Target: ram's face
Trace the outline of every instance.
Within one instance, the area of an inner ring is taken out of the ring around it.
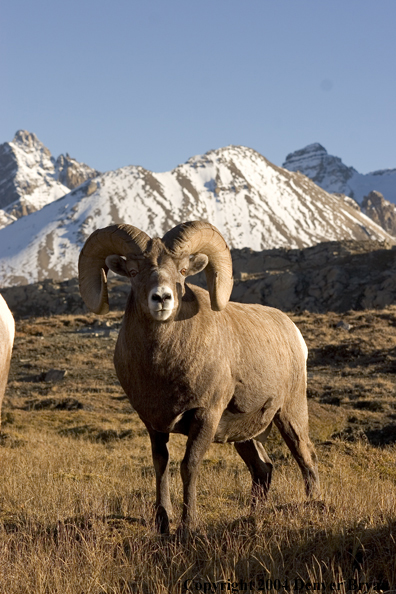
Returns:
[[[159,241],[154,240],[151,249],[141,256],[132,256],[125,258],[118,256],[109,256],[106,260],[107,266],[116,273],[129,277],[136,303],[140,306],[143,311],[153,319],[160,322],[170,321],[175,317],[181,306],[181,301],[185,291],[185,278],[202,270],[207,264],[208,260],[207,256],[200,254],[193,255],[185,254],[175,257],[168,252]]]
[[[184,286],[185,274],[185,261],[175,260],[166,253],[161,253],[158,257],[154,258],[149,256],[142,261],[135,261],[133,266],[130,270],[131,276],[131,283],[135,294],[144,310],[155,320],[163,322],[172,318],[175,316],[180,306],[181,300],[185,290]]]

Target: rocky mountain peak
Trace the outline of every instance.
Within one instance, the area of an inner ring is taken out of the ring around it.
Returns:
[[[47,204],[61,197],[88,179],[96,177],[99,172],[72,158],[68,154],[62,155],[55,160],[48,148],[39,140],[35,134],[24,130],[18,130],[11,142],[6,142],[0,145],[0,213],[0,228],[14,221],[15,219],[40,209]]]
[[[381,193],[377,191],[372,191],[366,196],[365,196],[362,202],[362,211],[375,222],[381,226],[391,235],[396,236],[396,206],[385,199]]]
[[[340,158],[329,154],[323,146],[318,143],[314,143],[287,155],[282,167],[294,172],[299,171],[308,177],[327,192],[342,194],[354,199],[359,203],[372,191],[377,191],[383,194],[386,200],[396,204],[396,169],[381,170],[365,174],[359,173],[355,168],[346,166]]]
[[[283,167],[294,172],[299,171],[308,177],[317,184],[327,191],[334,193],[342,193],[353,198],[355,197],[353,191],[348,185],[348,180],[356,173],[353,167],[348,167],[342,162],[340,158],[330,155],[324,147],[318,143],[314,143],[287,155],[286,160],[283,164]]]
[[[66,155],[61,154],[57,159],[55,163],[55,168],[58,181],[71,190],[75,188],[87,180],[97,176],[100,172],[91,168],[84,163],[80,163],[75,159],[71,157],[66,152]]]
[[[35,169],[37,166],[47,170],[51,170],[53,166],[53,158],[49,149],[38,139],[36,135],[25,130],[19,130],[15,135],[13,140],[10,144],[11,150],[15,155],[20,170],[22,164],[31,169]]]
[[[328,154],[325,148],[321,144],[317,143],[313,143],[303,148],[288,154],[284,163],[282,167],[288,168],[285,164],[290,164],[297,160],[300,162],[306,159],[310,159],[313,157],[320,157],[324,156]]]
[[[49,150],[45,146],[37,137],[34,133],[31,133],[25,130],[18,130],[16,133],[12,142],[22,148],[26,151],[30,151],[40,149],[45,149],[45,151],[51,154]]]

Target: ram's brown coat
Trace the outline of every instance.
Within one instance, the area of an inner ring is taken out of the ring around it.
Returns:
[[[122,386],[149,432],[157,481],[157,526],[164,532],[168,532],[171,509],[168,480],[169,458],[167,444],[170,433],[182,433],[188,436],[185,456],[180,466],[184,489],[183,528],[189,528],[194,524],[196,512],[196,481],[200,463],[211,442],[232,442],[252,473],[252,502],[267,494],[271,478],[272,464],[263,446],[272,422],[276,424],[302,470],[308,496],[319,495],[319,485],[315,452],[308,435],[308,415],[306,395],[306,346],[299,331],[287,315],[274,308],[226,302],[221,282],[217,290],[224,305],[218,308],[208,291],[184,283],[184,277],[211,263],[205,255],[182,251],[172,253],[166,240],[144,238],[138,251],[132,254],[126,249],[112,254],[114,228],[103,229],[103,242],[111,234],[108,256],[105,247],[101,248],[102,268],[105,279],[107,267],[130,278],[132,287],[114,354],[115,367]],[[89,279],[85,281],[82,295],[88,292],[87,302],[96,303],[97,311],[106,310],[105,288],[99,279],[91,292]],[[159,321],[150,314],[150,296],[159,286],[167,288],[154,293],[157,308],[165,308],[164,301],[174,299],[174,306],[168,320]],[[84,270],[89,272],[90,260],[80,258],[81,277],[85,279]],[[210,278],[217,279],[215,267]],[[137,229],[131,227],[131,233],[136,237]],[[210,232],[220,234],[211,225]],[[200,243],[200,250],[205,251],[205,247]],[[228,275],[221,269],[224,279]],[[95,243],[101,238],[96,234]]]

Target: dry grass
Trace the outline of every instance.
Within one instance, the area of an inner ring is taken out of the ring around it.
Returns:
[[[315,353],[310,365],[311,389],[318,392],[311,401],[312,434],[317,444],[324,501],[306,505],[301,476],[293,459],[274,432],[268,447],[276,469],[269,499],[253,516],[249,515],[250,478],[232,445],[212,445],[205,458],[199,484],[199,529],[185,541],[157,536],[153,527],[154,478],[148,437],[136,414],[132,413],[113,372],[111,359],[115,338],[111,328],[119,323],[121,315],[113,314],[107,327],[99,327],[94,316],[59,317],[19,323],[11,376],[3,413],[4,422],[0,445],[2,484],[0,491],[0,594],[92,594],[155,593],[182,592],[186,579],[191,591],[258,592],[268,579],[289,580],[287,590],[291,590],[296,577],[331,591],[331,581],[340,584],[338,593],[351,589],[348,579],[367,583],[372,591],[396,589],[396,446],[375,447],[366,439],[356,438],[369,422],[386,428],[392,421],[394,388],[391,353],[396,309],[372,313],[371,327],[355,317],[355,333],[343,333],[333,325],[339,318],[301,314],[297,320]],[[176,527],[181,514],[181,483],[177,466],[183,454],[185,438],[172,435],[170,445],[172,460],[172,491]],[[383,406],[382,411],[353,408],[363,397],[354,384],[363,387],[368,401],[370,386]],[[60,383],[44,382],[45,373],[53,366],[69,372]],[[336,357],[358,341],[362,346],[355,359]],[[329,389],[338,390],[342,397],[338,405],[327,403]],[[334,358],[322,356],[330,342],[334,347]],[[376,339],[369,340],[364,341],[364,332],[372,332]],[[360,356],[366,356],[366,365],[359,369]],[[352,415],[361,415],[359,422],[349,420]],[[345,432],[349,442],[337,437]]]

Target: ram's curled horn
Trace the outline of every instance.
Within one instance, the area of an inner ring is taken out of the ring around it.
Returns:
[[[208,265],[206,266],[205,271],[211,302],[212,309],[216,311],[220,311],[225,308],[229,300],[233,285],[232,270],[232,261],[230,251],[225,240],[217,228],[207,222],[199,221],[190,221],[177,226],[165,234],[162,240],[168,249],[176,255],[182,252],[187,252],[190,254],[203,253],[207,255],[209,259]]]
[[[79,257],[79,282],[81,295],[88,308],[96,314],[106,314],[109,310],[107,283],[107,276],[108,268],[105,262],[107,256],[114,254],[125,256],[131,254],[140,255],[145,251],[150,237],[132,225],[122,224],[109,226],[105,228],[96,230],[85,242]]]

